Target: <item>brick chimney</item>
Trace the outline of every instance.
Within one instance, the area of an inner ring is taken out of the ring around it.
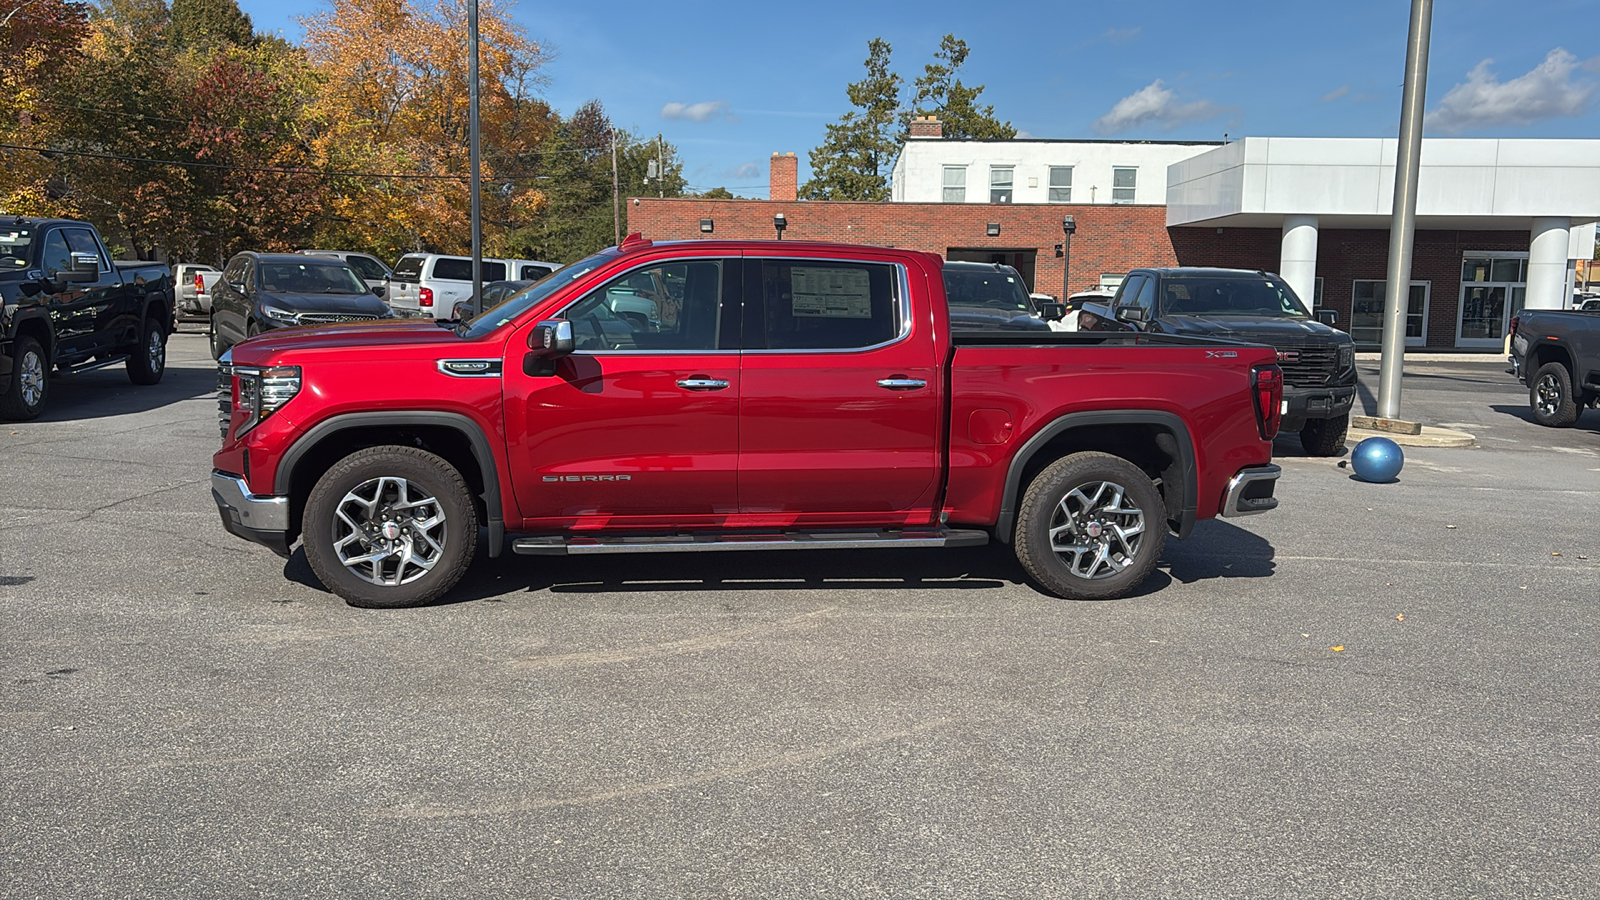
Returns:
[[[942,139],[942,122],[935,116],[930,116],[915,117],[911,122],[909,135],[910,139]]]
[[[798,170],[798,161],[794,153],[780,154],[776,152],[771,156],[769,174],[769,199],[775,201],[795,202],[797,198]]]

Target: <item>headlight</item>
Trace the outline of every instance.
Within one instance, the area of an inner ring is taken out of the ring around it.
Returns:
[[[1343,344],[1338,347],[1337,364],[1338,371],[1342,372],[1354,366],[1354,358],[1355,352],[1353,344]]]
[[[301,369],[296,366],[261,368],[232,366],[233,408],[243,411],[246,417],[236,431],[236,438],[242,436],[274,412],[280,409],[300,391],[302,382]]]
[[[261,307],[262,314],[275,322],[286,325],[294,325],[298,324],[298,314],[263,304]]]

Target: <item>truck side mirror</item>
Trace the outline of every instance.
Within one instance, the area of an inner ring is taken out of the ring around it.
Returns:
[[[1039,304],[1040,313],[1040,317],[1047,321],[1058,321],[1062,320],[1066,317],[1068,310],[1067,304],[1060,302],[1045,302]]]
[[[1116,313],[1117,318],[1128,322],[1141,323],[1146,322],[1148,318],[1147,312],[1143,307],[1135,306],[1129,306],[1117,309]]]
[[[94,254],[72,253],[70,259],[70,263],[68,268],[58,271],[57,280],[63,283],[91,283],[99,280],[100,270],[100,264],[99,257]]]
[[[453,305],[451,316],[454,321],[464,322],[471,318],[474,314],[474,303],[470,300],[465,299],[456,301]],[[535,336],[530,335],[530,349]]]
[[[1336,326],[1338,322],[1338,314],[1335,309],[1320,308],[1315,311],[1315,317],[1317,321],[1329,326]]]
[[[563,320],[546,320],[537,324],[529,334],[528,345],[530,349],[530,355],[550,359],[555,359],[569,355],[574,351],[575,343],[571,321]]]

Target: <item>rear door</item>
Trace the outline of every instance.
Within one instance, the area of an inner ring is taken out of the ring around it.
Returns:
[[[927,322],[914,323],[909,316],[909,275],[903,265],[817,258],[750,258],[745,261],[745,345],[740,425],[739,492],[741,510],[754,524],[890,522],[929,521],[937,492],[940,417],[937,361]]]
[[[505,415],[517,504],[530,530],[634,527],[664,530],[720,526],[737,512],[736,488],[741,388],[738,345],[740,259],[733,257],[645,259],[567,306],[558,316],[573,322],[577,350],[557,363],[550,375],[523,365],[530,322],[511,338],[504,367]],[[662,312],[655,322],[639,324],[616,314],[607,304],[608,293],[640,277],[673,289],[659,298]]]

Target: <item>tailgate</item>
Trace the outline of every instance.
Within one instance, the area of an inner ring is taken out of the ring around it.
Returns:
[[[396,280],[390,280],[385,300],[397,316],[406,317],[416,317],[422,314],[419,299],[420,284],[415,282]]]

